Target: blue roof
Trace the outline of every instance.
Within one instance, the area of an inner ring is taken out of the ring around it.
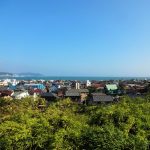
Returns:
[[[10,85],[9,84],[9,89],[14,90],[16,90],[16,86]]]
[[[24,86],[35,88],[37,88],[43,90],[45,89],[45,86],[42,84],[25,84]]]

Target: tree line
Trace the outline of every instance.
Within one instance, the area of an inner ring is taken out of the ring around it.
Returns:
[[[59,100],[55,102],[49,104],[43,99],[39,97],[35,99],[31,97],[20,100],[14,100],[7,98],[0,98],[0,150],[48,150],[52,149],[57,150],[148,150],[150,145],[150,96],[148,96],[144,98],[138,98],[132,99],[128,97],[123,97],[120,102],[113,104],[92,106],[80,105],[73,102],[69,99]]]

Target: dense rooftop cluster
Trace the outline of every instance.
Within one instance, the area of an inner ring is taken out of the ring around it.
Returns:
[[[131,97],[135,97],[139,96],[142,97],[149,92],[150,86],[150,81],[148,80],[121,80],[99,81],[88,81],[90,80],[85,81],[57,80],[48,80],[50,81],[42,80],[27,80],[29,81],[22,80],[10,79],[6,79],[4,80],[0,80],[0,97],[6,97],[8,96],[17,99],[21,99],[30,96],[36,97],[37,96],[44,98],[49,101],[53,101],[53,100],[66,98],[68,97],[73,101],[80,103],[92,104],[103,103],[114,102],[119,101],[119,98],[124,95],[127,95]]]

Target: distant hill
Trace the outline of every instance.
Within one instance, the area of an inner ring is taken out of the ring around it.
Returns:
[[[4,72],[0,72],[0,76],[13,76],[13,74],[12,73]]]
[[[19,73],[16,75],[21,76],[27,76],[27,77],[29,76],[33,76],[40,77],[45,75],[38,73],[34,73],[28,72],[26,73]]]
[[[25,73],[12,73],[4,72],[0,72],[0,77],[42,77],[45,75],[38,73],[33,73],[29,72]]]

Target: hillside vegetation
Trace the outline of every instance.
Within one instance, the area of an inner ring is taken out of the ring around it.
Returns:
[[[35,100],[32,98],[26,98],[22,100],[0,99],[0,150],[52,150],[50,149],[58,150],[124,150],[148,150],[150,143],[150,97],[148,96],[145,98],[140,98],[132,99],[125,97],[118,103],[107,105],[92,106],[78,105],[72,102],[68,99],[61,100],[50,104],[47,104],[44,99],[38,98]]]

